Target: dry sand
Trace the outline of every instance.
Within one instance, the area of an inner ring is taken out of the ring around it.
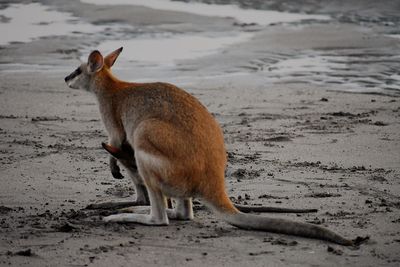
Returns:
[[[321,241],[268,233],[239,230],[222,222],[196,200],[194,222],[173,222],[167,227],[152,227],[128,224],[104,224],[100,218],[114,211],[90,211],[83,208],[92,203],[135,199],[135,193],[128,179],[114,180],[108,170],[107,155],[99,145],[108,139],[102,125],[94,97],[90,93],[68,89],[62,78],[73,70],[84,48],[101,42],[101,36],[63,36],[44,38],[27,43],[16,43],[0,48],[0,184],[0,265],[27,266],[278,266],[398,266],[400,259],[400,188],[399,184],[400,164],[400,101],[393,90],[385,90],[385,72],[396,69],[400,64],[389,56],[400,53],[399,41],[385,36],[391,28],[379,22],[359,23],[346,20],[336,13],[334,21],[281,24],[268,27],[252,26],[248,27],[234,26],[232,19],[210,18],[130,6],[114,7],[105,12],[103,7],[79,4],[74,1],[54,1],[52,5],[59,10],[70,11],[92,22],[122,21],[146,31],[209,31],[215,25],[220,30],[257,32],[252,41],[227,48],[224,53],[186,62],[190,69],[179,68],[172,73],[177,76],[207,77],[215,71],[227,75],[178,84],[201,100],[216,117],[224,131],[229,160],[226,181],[227,190],[234,201],[244,204],[320,209],[316,214],[267,214],[324,225],[349,237],[370,235],[370,240],[358,248],[347,248]],[[314,72],[288,77],[269,68],[274,62],[300,55],[321,54],[354,56],[353,69],[334,73],[340,80],[334,83]],[[345,75],[351,72],[347,79],[362,80],[363,76],[375,75],[376,79],[372,85],[364,82],[365,88],[379,89],[380,94],[359,94],[336,91],[346,90]],[[133,77],[147,70],[138,67],[132,70]],[[379,8],[366,10],[379,17]],[[318,7],[320,11],[329,12],[330,6]],[[38,64],[37,69],[27,68],[33,63]]]

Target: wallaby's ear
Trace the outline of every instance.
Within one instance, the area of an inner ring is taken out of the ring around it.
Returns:
[[[102,143],[102,147],[113,156],[118,159],[122,157],[123,155],[123,153],[121,149],[114,147],[105,143]]]
[[[98,50],[92,51],[88,58],[88,69],[89,73],[94,73],[102,69],[104,62],[103,56],[101,54]]]
[[[104,64],[109,68],[111,68],[114,64],[120,53],[122,52],[123,48],[124,47],[120,47],[120,48],[114,51],[107,55],[104,59]]]

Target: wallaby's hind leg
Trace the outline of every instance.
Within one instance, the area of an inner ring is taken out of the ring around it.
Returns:
[[[167,209],[167,213],[169,218],[175,220],[192,220],[193,218],[193,210],[192,199],[190,198],[177,198],[175,201],[175,208],[173,209]]]
[[[126,213],[111,215],[102,219],[106,222],[131,222],[148,225],[168,225],[169,223],[166,210],[166,199],[160,190],[154,190],[148,187],[148,191],[151,205],[150,214],[140,214]]]

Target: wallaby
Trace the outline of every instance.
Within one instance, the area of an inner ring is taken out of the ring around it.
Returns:
[[[325,228],[312,224],[242,213],[233,204],[226,193],[224,173],[227,161],[222,130],[214,118],[196,98],[174,85],[165,83],[131,83],[122,81],[113,76],[110,70],[122,50],[122,47],[104,57],[96,50],[89,55],[87,65],[86,62],[64,79],[70,88],[87,90],[94,93],[97,99],[102,119],[109,136],[109,142],[112,148],[119,148],[126,142],[133,148],[138,172],[146,187],[150,201],[150,214],[138,214],[126,213],[111,215],[104,218],[105,222],[133,222],[148,225],[169,225],[169,219],[193,219],[192,197],[197,197],[201,199],[228,223],[239,228],[266,231],[326,240],[343,245],[354,245],[353,241],[345,238]],[[167,214],[166,197],[174,198],[176,205],[173,214]]]

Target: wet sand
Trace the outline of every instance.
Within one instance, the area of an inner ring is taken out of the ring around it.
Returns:
[[[400,51],[399,39],[387,37],[397,25],[385,25],[383,20],[360,23],[362,17],[391,18],[388,6],[358,9],[358,17],[340,10],[334,3],[325,7],[304,5],[304,11],[292,5],[293,10],[332,15],[331,21],[307,21],[267,26],[240,24],[229,18],[217,18],[131,6],[102,7],[70,1],[43,1],[59,11],[67,11],[95,25],[109,25],[117,22],[134,28],[112,33],[80,34],[46,37],[27,43],[14,43],[0,48],[0,265],[25,266],[182,266],[398,266],[400,259],[400,184],[400,141],[398,83],[396,75],[400,62],[396,56]],[[84,209],[88,204],[113,200],[122,201],[135,199],[135,193],[128,179],[114,180],[109,172],[107,155],[99,145],[107,139],[94,97],[86,92],[68,89],[62,79],[74,69],[87,50],[100,45],[101,41],[135,35],[141,32],[152,34],[165,32],[179,34],[236,32],[255,33],[251,40],[226,47],[223,52],[191,60],[181,60],[176,66],[163,68],[153,64],[131,63],[123,59],[125,50],[116,65],[115,74],[131,80],[161,80],[175,83],[201,100],[220,123],[224,132],[229,161],[226,174],[226,188],[236,203],[299,208],[318,208],[319,212],[308,214],[263,214],[320,224],[351,238],[370,235],[370,240],[358,248],[348,248],[321,241],[283,235],[240,230],[225,224],[196,200],[194,220],[189,222],[172,221],[167,227],[152,227],[128,224],[104,224],[100,218],[116,211]],[[303,66],[310,58],[314,58],[315,66]]]

